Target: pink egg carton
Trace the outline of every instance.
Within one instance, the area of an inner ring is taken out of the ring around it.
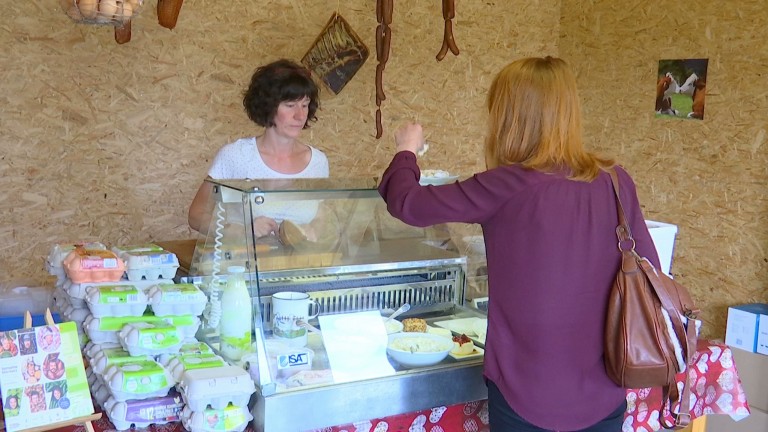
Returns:
[[[82,247],[77,247],[63,260],[63,265],[67,276],[73,283],[99,282],[116,282],[121,279],[125,271],[125,262],[113,252],[108,250],[94,249],[86,249]]]

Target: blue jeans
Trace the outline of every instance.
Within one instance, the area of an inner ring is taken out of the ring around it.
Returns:
[[[490,429],[491,432],[552,432],[552,431],[535,426],[525,420],[512,410],[495,384],[489,380],[486,380],[488,388],[488,405]],[[617,409],[605,418],[589,428],[583,429],[578,432],[621,432],[624,419],[624,414],[626,410],[626,400],[624,400]]]

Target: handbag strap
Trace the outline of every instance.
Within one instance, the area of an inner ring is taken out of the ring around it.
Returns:
[[[663,415],[659,415],[665,427],[681,428],[687,426],[691,420],[690,413],[690,394],[691,390],[688,376],[689,368],[692,364],[696,347],[695,323],[689,321],[687,329],[675,307],[664,282],[650,262],[638,254],[635,249],[635,243],[620,197],[620,187],[617,172],[612,166],[609,170],[616,201],[619,224],[616,229],[619,249],[625,257],[627,253],[633,255],[636,261],[650,281],[660,301],[662,308],[666,310],[672,323],[675,333],[680,341],[685,341],[685,346],[680,346],[684,351],[684,357],[686,364],[682,396],[678,391],[676,384],[663,387],[662,407],[666,405],[668,400],[680,399],[679,414],[671,413],[675,421],[674,425],[668,425],[663,419]],[[630,249],[623,248],[626,242],[630,242]]]

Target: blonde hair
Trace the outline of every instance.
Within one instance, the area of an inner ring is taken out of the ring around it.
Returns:
[[[546,172],[566,170],[570,180],[593,181],[601,170],[615,165],[613,160],[600,157],[584,149],[582,137],[581,111],[575,76],[570,70],[566,62],[561,59],[548,56],[544,58],[533,57],[518,60],[504,67],[495,77],[489,90],[487,102],[489,113],[488,128],[485,145],[485,157],[487,168],[518,164],[526,168]]]

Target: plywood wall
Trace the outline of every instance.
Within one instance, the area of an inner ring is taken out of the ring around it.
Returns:
[[[399,122],[414,118],[424,122],[431,145],[424,168],[443,168],[468,174],[483,167],[480,154],[485,121],[482,107],[487,87],[494,73],[510,60],[529,55],[559,54],[575,65],[583,91],[588,139],[597,149],[616,156],[637,179],[647,217],[680,225],[673,273],[691,288],[706,312],[706,335],[722,336],[727,304],[766,300],[768,226],[766,222],[766,86],[763,82],[768,14],[760,1],[735,0],[726,7],[699,3],[695,14],[688,5],[651,0],[626,3],[562,0],[516,0],[471,2],[458,0],[454,32],[461,54],[436,61],[444,30],[439,1],[395,2],[392,51],[385,75],[384,139],[374,139],[374,59],[370,59],[339,96],[324,92],[318,122],[304,137],[329,155],[333,176],[378,175],[394,151],[390,133]],[[158,26],[154,0],[148,0],[133,24],[133,41],[117,46],[110,27],[74,24],[62,11],[58,0],[28,0],[4,4],[0,35],[0,264],[0,280],[23,279],[44,282],[43,259],[53,243],[81,238],[123,244],[190,237],[185,211],[216,150],[230,140],[259,133],[243,114],[239,97],[255,66],[282,57],[300,59],[335,10],[342,14],[374,53],[375,1],[238,0],[222,1],[186,0],[175,31]],[[659,58],[710,58],[706,119],[702,123],[654,119],[649,107]]]
[[[569,60],[578,71],[586,113],[586,134],[595,147],[618,158],[634,176],[647,217],[676,224],[680,228],[671,272],[685,285],[689,287],[704,311],[705,336],[724,337],[727,306],[746,302],[768,302],[768,196],[768,150],[766,146],[768,87],[765,80],[768,55],[763,43],[768,36],[768,10],[763,2],[755,0],[734,0],[725,7],[717,2],[681,3],[650,0],[629,2],[589,2],[564,0],[559,45],[561,55]],[[652,110],[659,59],[709,58],[705,117],[703,121],[656,119]]]

